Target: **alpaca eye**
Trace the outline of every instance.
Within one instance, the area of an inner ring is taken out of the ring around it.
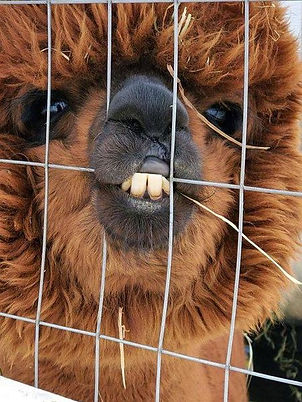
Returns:
[[[28,93],[23,100],[23,110],[21,116],[22,123],[24,124],[26,131],[24,136],[28,142],[35,145],[39,145],[45,143],[45,135],[47,111],[47,91],[33,91]],[[51,128],[50,137],[51,139],[57,136],[55,125],[59,120],[69,109],[69,105],[67,99],[61,91],[55,90],[51,92],[50,116]]]
[[[56,115],[63,112],[68,106],[66,102],[63,100],[59,100],[51,103],[50,108],[50,117],[51,119]],[[41,111],[41,115],[45,116],[46,119],[47,111],[47,104]]]
[[[209,117],[218,122],[223,123],[226,118],[227,111],[224,109],[219,106],[221,105],[219,105],[216,107],[214,106],[210,108],[206,111],[206,113]]]
[[[209,108],[203,113],[206,118],[217,127],[227,134],[231,135],[238,131],[242,125],[242,113],[241,108],[237,105],[230,103],[216,103]]]

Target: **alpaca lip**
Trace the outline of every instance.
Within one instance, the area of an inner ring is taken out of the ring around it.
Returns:
[[[122,194],[118,194],[121,196],[125,202],[128,208],[135,210],[140,213],[152,214],[158,212],[164,208],[169,207],[169,195],[164,195],[158,199],[151,199],[149,195],[146,191],[142,197],[137,197],[133,196],[129,193],[124,191],[117,187],[117,192]]]
[[[170,169],[169,164],[165,161],[155,156],[147,156],[144,161],[141,167],[140,168],[139,172],[144,173],[150,173],[162,175],[164,177],[168,177],[169,175]]]
[[[168,245],[169,233],[170,198],[166,193],[161,198],[157,200],[152,200],[148,194],[140,198],[134,197],[127,192],[121,189],[120,185],[108,184],[96,184],[95,201],[96,212],[99,220],[112,242],[119,247],[132,248],[142,250],[164,248]],[[190,219],[192,215],[193,209],[192,203],[180,195],[177,188],[173,191],[174,209],[174,236],[183,231],[187,223]]]
[[[112,186],[110,191],[112,196],[112,200],[117,202],[122,205],[125,210],[136,212],[138,213],[153,214],[165,208],[169,208],[169,195],[163,192],[160,198],[152,199],[149,194],[147,190],[140,197],[134,196],[129,191],[125,191],[119,186]]]

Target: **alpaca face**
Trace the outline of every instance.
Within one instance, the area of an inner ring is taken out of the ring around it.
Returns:
[[[86,198],[90,198],[93,213],[92,220],[97,219],[106,232],[113,245],[125,249],[135,249],[143,251],[167,248],[169,232],[169,184],[171,145],[172,113],[173,96],[171,88],[171,80],[167,80],[168,71],[165,75],[151,73],[143,74],[147,69],[143,67],[140,73],[133,74],[131,69],[125,73],[114,78],[110,105],[107,116],[103,93],[106,89],[94,82],[88,82],[88,87],[93,89],[79,99],[79,83],[76,83],[73,90],[63,87],[52,91],[50,113],[50,149],[54,144],[71,144],[72,150],[76,147],[80,131],[85,139],[87,146],[82,148],[80,157],[94,169],[94,174],[89,175],[90,185],[83,192]],[[174,177],[194,180],[207,179],[208,164],[218,156],[214,153],[207,156],[207,149],[214,146],[213,132],[205,126],[200,125],[198,130],[192,126],[192,120],[181,100],[177,98],[177,110],[174,165]],[[18,135],[25,139],[26,147],[32,152],[44,150],[46,130],[46,100],[47,94],[46,90],[30,89],[17,100],[18,106],[14,118],[18,127]],[[214,99],[208,98],[203,113],[211,122],[230,135],[240,136],[242,110],[238,104],[229,102],[235,95],[229,94],[219,102],[214,103]],[[192,203],[183,197],[182,193],[194,197],[207,197],[206,192],[193,185],[177,183],[174,186],[174,235],[177,242],[190,221],[194,216]],[[237,150],[227,150],[228,144],[224,145],[220,138],[215,140],[230,154],[241,154]],[[92,117],[83,130],[83,117],[88,109]],[[225,167],[221,166],[216,174],[225,176]],[[79,122],[76,128],[73,122],[74,117]]]

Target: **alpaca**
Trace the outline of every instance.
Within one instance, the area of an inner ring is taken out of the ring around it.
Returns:
[[[173,65],[173,7],[161,4],[113,4],[112,73],[111,103],[106,116],[107,6],[100,4],[52,5],[52,85],[49,160],[52,164],[91,167],[93,172],[50,168],[46,267],[41,316],[42,321],[94,332],[96,327],[100,284],[103,236],[107,238],[107,267],[101,333],[118,338],[118,313],[122,307],[127,340],[157,347],[161,320],[166,276],[169,211],[168,187],[171,129],[172,79],[166,65]],[[237,224],[238,220],[238,189],[174,183],[174,244],[170,290],[164,344],[165,349],[224,363],[232,309],[238,234],[224,222],[197,207],[180,193],[194,198]],[[289,32],[282,8],[276,3],[253,2],[250,6],[248,144],[259,148],[246,150],[245,185],[296,191],[301,188],[298,117],[301,110],[301,70],[295,41]],[[179,77],[188,100],[213,124],[239,142],[242,134],[244,35],[244,9],[241,3],[196,3],[179,6],[179,16],[192,14],[179,34]],[[1,5],[0,17],[0,158],[44,162],[47,76],[47,10],[45,5]],[[35,319],[40,275],[45,176],[43,167],[0,163],[0,311]],[[239,185],[241,147],[222,137],[206,125],[179,95],[177,103],[176,139],[174,177]],[[95,338],[43,326],[39,332],[39,387],[80,401],[93,401]],[[295,254],[302,223],[302,207],[300,197],[244,191],[244,233],[290,272],[290,261]],[[268,259],[244,240],[232,365],[245,368],[242,333],[259,327],[273,312],[278,313],[280,299],[289,282]],[[121,377],[119,344],[106,340],[100,340],[100,401],[152,401],[155,395],[156,353],[125,345],[125,389]],[[163,355],[160,393],[162,401],[222,401],[224,370]],[[29,384],[33,384],[34,324],[0,316],[0,365],[3,375]],[[230,372],[229,401],[247,401],[244,375]]]

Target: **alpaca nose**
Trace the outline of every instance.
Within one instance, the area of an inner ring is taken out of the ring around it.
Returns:
[[[113,89],[112,96],[106,120],[104,122],[104,106],[100,106],[100,114],[97,115],[90,128],[91,144],[93,151],[91,158],[91,165],[95,170],[95,175],[98,182],[107,184],[120,185],[131,178],[137,173],[142,173],[138,176],[144,179],[149,174],[166,177],[172,174],[176,177],[189,178],[198,180],[200,176],[201,162],[199,156],[199,151],[193,140],[189,127],[189,118],[185,106],[176,98],[175,154],[172,162],[171,155],[171,135],[173,95],[170,89],[165,85],[163,80],[145,75],[133,75]],[[170,172],[170,165],[173,165],[173,172]],[[156,178],[159,183],[166,183]]]
[[[159,144],[170,140],[172,121],[172,114],[173,94],[162,82],[156,79],[145,76],[140,76],[136,75],[126,80],[119,91],[112,98],[108,114],[108,119],[124,123],[139,135],[145,136]],[[177,110],[176,133],[180,130],[188,130],[188,114],[183,104],[177,98]],[[163,159],[160,155],[155,155]]]

